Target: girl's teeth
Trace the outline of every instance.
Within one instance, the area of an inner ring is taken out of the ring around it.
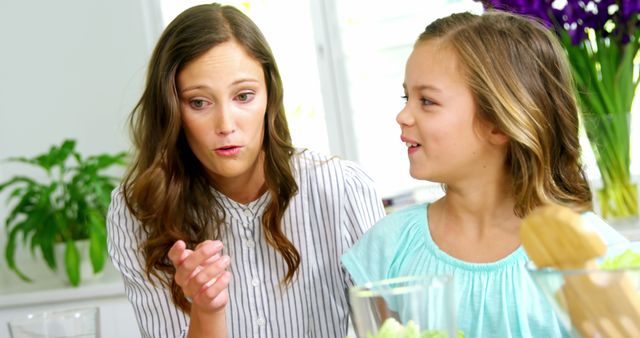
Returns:
[[[405,142],[406,146],[409,147],[417,147],[418,145],[419,144],[408,143],[410,142]]]

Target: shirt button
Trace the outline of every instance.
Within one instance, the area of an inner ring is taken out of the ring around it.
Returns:
[[[246,242],[246,246],[250,248],[256,247],[255,246],[255,242],[252,240],[247,240]]]
[[[251,227],[251,223],[245,223],[242,225],[246,228],[250,228]]]
[[[256,320],[256,324],[259,326],[264,326],[266,324],[266,320],[263,318],[261,317]]]
[[[245,209],[243,213],[244,213],[244,215],[248,217],[252,217],[253,215],[251,211],[252,210],[246,209]]]
[[[259,279],[257,278],[253,278],[251,282],[254,287],[257,287],[260,283]]]

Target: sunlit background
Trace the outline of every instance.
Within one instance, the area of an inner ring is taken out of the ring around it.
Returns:
[[[347,1],[256,0],[252,1],[225,1],[242,10],[257,23],[270,43],[281,71],[285,88],[285,105],[295,145],[329,153],[359,162],[374,179],[382,196],[389,197],[406,193],[418,187],[429,187],[426,183],[413,180],[408,174],[408,164],[405,145],[400,142],[400,131],[395,121],[395,115],[402,107],[404,64],[418,35],[430,21],[453,12],[463,11],[482,12],[481,4],[470,0],[444,1],[403,0],[396,2],[353,0]],[[163,24],[167,24],[185,8],[208,1],[188,1],[162,0]]]
[[[459,11],[481,12],[481,5],[471,0],[256,0],[252,1],[222,1],[241,9],[261,27],[274,52],[284,81],[286,110],[294,142],[297,147],[312,149],[357,162],[371,175],[384,198],[432,199],[442,193],[436,184],[410,179],[406,151],[394,118],[404,103],[401,99],[405,62],[418,35],[434,19]],[[1,0],[0,5],[0,159],[17,156],[33,156],[68,138],[77,139],[79,151],[87,155],[105,152],[113,153],[130,149],[127,120],[142,91],[149,56],[162,30],[181,10],[207,1],[179,0],[111,0],[19,1]],[[632,115],[632,172],[637,182],[640,175],[640,120],[637,99]],[[587,172],[594,187],[600,186],[600,178],[591,149],[584,135],[582,141]],[[27,171],[22,167],[0,162],[0,182]],[[8,270],[4,256],[0,261],[0,286],[15,285],[16,276]],[[0,221],[7,217],[6,192],[0,195]],[[4,254],[6,234],[0,234],[0,248]],[[118,306],[130,309],[123,299]],[[115,309],[112,314],[128,315]],[[31,258],[26,251],[21,257]]]
[[[399,140],[400,131],[395,121],[396,113],[403,107],[401,97],[405,62],[418,35],[429,22],[454,12],[468,11],[481,14],[483,6],[471,0],[403,0],[395,2],[355,0],[343,1],[256,0],[252,1],[231,1],[223,2],[240,8],[258,24],[270,43],[282,73],[285,89],[285,105],[295,145],[338,155],[360,163],[374,179],[382,196],[389,197],[417,193],[417,198],[432,198],[440,194],[440,189],[432,184],[414,180],[408,175],[408,164],[405,147]],[[180,12],[192,5],[209,2],[162,0],[161,5],[163,24],[167,24]],[[585,136],[582,136],[587,174],[595,186],[600,186],[600,175],[595,164],[595,159]],[[633,156],[632,171],[635,175],[640,174],[638,156]],[[640,144],[640,137],[635,133],[632,145]],[[635,116],[633,129],[638,130],[639,119]],[[633,150],[637,154],[640,150],[637,145]]]

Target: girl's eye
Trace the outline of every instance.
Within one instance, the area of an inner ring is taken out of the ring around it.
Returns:
[[[423,97],[419,99],[422,105],[429,106],[434,104],[434,102],[427,98]],[[409,98],[408,95],[404,95],[400,97],[404,100],[405,103],[407,103]]]
[[[428,105],[426,106],[431,105],[435,103],[429,99],[425,98],[421,98],[420,100],[423,105]]]
[[[255,94],[251,92],[245,92],[238,94],[236,97],[237,100],[241,102],[249,102],[253,98]]]
[[[192,108],[197,110],[205,108],[207,106],[207,102],[205,100],[201,99],[194,99],[190,101],[189,104],[191,107]]]

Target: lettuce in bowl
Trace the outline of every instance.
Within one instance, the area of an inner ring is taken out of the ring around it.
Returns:
[[[394,318],[387,318],[376,335],[369,334],[365,337],[370,338],[448,338],[446,332],[435,330],[427,330],[420,332],[419,326],[411,320],[407,322],[406,326],[404,326]],[[458,330],[457,334],[457,338],[463,338],[465,337],[462,331]]]
[[[621,253],[610,257],[606,257],[600,265],[600,268],[604,270],[610,270],[631,268],[635,268],[640,267],[640,252],[635,251],[628,249]]]

